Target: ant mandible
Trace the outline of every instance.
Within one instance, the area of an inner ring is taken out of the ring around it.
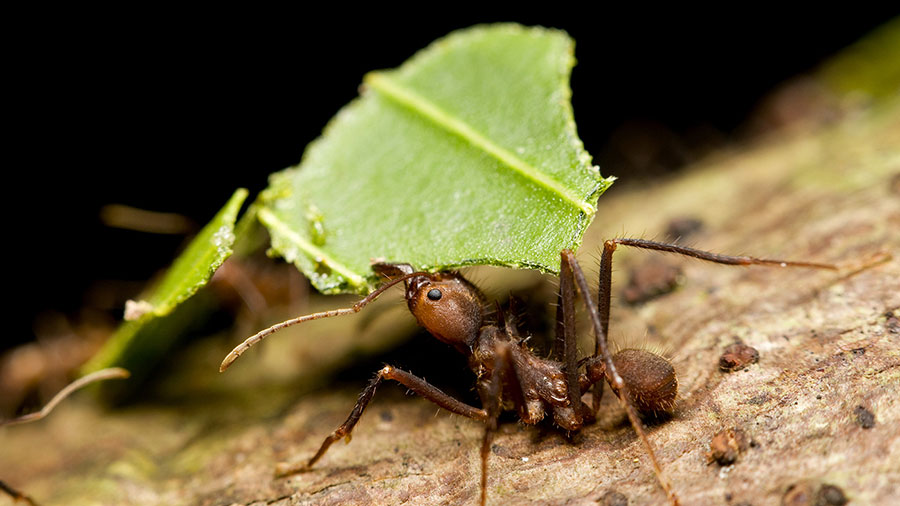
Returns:
[[[558,426],[567,431],[576,431],[596,418],[605,380],[617,396],[632,426],[646,448],[659,483],[674,506],[679,502],[658,461],[638,414],[672,413],[674,407],[678,383],[673,367],[665,358],[644,350],[626,349],[611,355],[608,344],[612,257],[618,245],[674,253],[720,264],[818,268],[836,270],[836,265],[717,254],[677,245],[641,239],[619,238],[606,241],[601,258],[598,305],[592,296],[585,276],[570,249],[561,252],[556,330],[553,353],[557,360],[540,358],[527,347],[511,314],[498,311],[496,317],[487,319],[484,310],[486,302],[481,292],[457,272],[418,272],[409,264],[374,263],[373,270],[390,280],[351,307],[306,315],[276,324],[248,338],[226,357],[219,368],[222,372],[250,347],[280,329],[307,321],[358,312],[389,288],[403,281],[407,304],[418,323],[438,339],[467,356],[470,367],[477,377],[477,390],[483,407],[471,406],[446,394],[423,379],[388,365],[379,370],[363,391],[346,421],[328,436],[305,467],[312,467],[336,441],[348,437],[383,379],[394,380],[449,412],[485,422],[485,430],[481,447],[481,506],[486,504],[487,461],[498,418],[504,406],[512,405],[523,422],[536,425],[549,412]],[[575,308],[576,288],[586,305],[594,332],[594,355],[578,360],[575,330]],[[591,407],[582,402],[582,394],[593,387]]]

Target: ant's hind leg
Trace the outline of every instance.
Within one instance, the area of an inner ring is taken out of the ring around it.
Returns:
[[[719,264],[744,266],[755,265],[765,265],[783,267],[800,267],[833,270],[839,270],[838,266],[833,264],[760,258],[747,256],[737,256],[723,255],[678,245],[641,239],[623,238],[618,238],[605,241],[601,261],[599,281],[599,307],[600,319],[604,336],[608,336],[610,305],[612,257],[618,245],[622,245],[644,249],[673,253]],[[597,354],[601,344],[597,343]]]
[[[466,404],[446,394],[423,379],[391,366],[384,366],[374,377],[360,395],[355,406],[345,422],[327,437],[317,452],[308,462],[306,468],[312,467],[326,452],[333,443],[350,435],[375,393],[376,389],[383,379],[394,380],[441,407],[453,413],[477,420],[488,420],[488,415],[486,411]]]
[[[561,275],[572,276],[574,280],[574,284],[578,289],[587,308],[597,343],[597,351],[596,356],[602,359],[607,380],[617,395],[627,415],[632,426],[645,447],[659,482],[672,505],[680,504],[657,459],[653,448],[644,430],[628,388],[618,371],[612,359],[612,355],[609,350],[606,335],[606,330],[602,324],[599,310],[593,298],[584,273],[578,264],[572,251],[564,249],[561,253]]]

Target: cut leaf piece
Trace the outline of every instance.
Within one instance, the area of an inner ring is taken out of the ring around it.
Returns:
[[[374,260],[411,263],[419,269],[438,270],[478,263],[558,271],[560,249],[576,249],[594,214],[596,200],[615,178],[602,178],[577,136],[570,103],[569,75],[574,62],[572,41],[563,31],[495,24],[456,32],[420,52],[396,70],[367,74],[362,95],[340,111],[319,139],[310,144],[300,165],[273,175],[261,199],[260,220],[269,228],[274,251],[298,266],[321,292],[369,292],[376,281],[369,265]]]
[[[173,318],[173,312],[207,283],[218,268],[232,253],[235,240],[235,222],[239,211],[248,193],[246,189],[238,189],[223,208],[217,214],[197,235],[169,269],[151,293],[140,301],[129,305],[131,314],[101,349],[83,368],[83,372],[87,373],[116,365],[128,367],[137,376],[152,365],[183,332],[185,325],[197,318]]]

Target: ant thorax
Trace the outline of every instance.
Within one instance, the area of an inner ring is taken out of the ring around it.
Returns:
[[[515,410],[522,421],[527,424],[537,424],[550,412],[556,424],[568,431],[578,430],[582,425],[582,417],[575,414],[575,404],[581,411],[581,401],[571,399],[568,393],[568,386],[561,362],[537,357],[521,340],[510,337],[509,333],[503,332],[495,325],[489,325],[482,328],[469,359],[469,364],[481,383],[491,381],[497,367],[506,368],[506,374],[501,374],[503,407],[507,410]],[[504,352],[504,358],[497,355]]]

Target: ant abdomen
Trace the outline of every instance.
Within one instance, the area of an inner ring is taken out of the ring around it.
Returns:
[[[677,378],[672,364],[664,357],[645,350],[635,349],[625,349],[620,351],[613,356],[613,361],[619,374],[627,386],[633,404],[643,415],[657,416],[665,414],[670,414],[674,411],[675,401],[677,394]]]

